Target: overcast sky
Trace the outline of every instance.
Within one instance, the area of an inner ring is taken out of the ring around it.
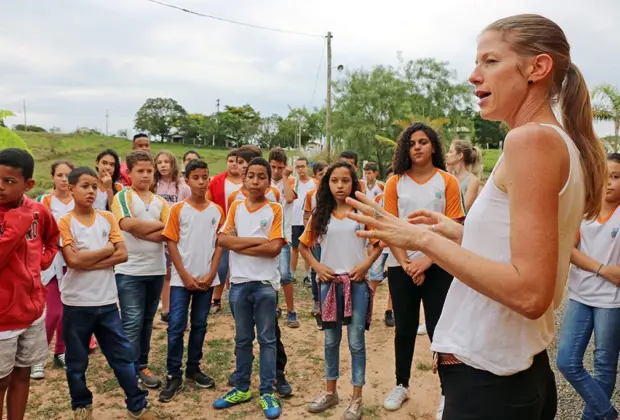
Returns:
[[[48,127],[57,126],[68,131],[80,125],[105,129],[105,112],[109,110],[109,131],[114,134],[119,128],[132,130],[135,113],[147,97],[166,96],[176,99],[189,112],[212,113],[218,97],[222,104],[240,105],[248,102],[264,115],[275,113],[286,114],[288,107],[320,106],[325,100],[325,66],[323,62],[315,93],[314,88],[324,43],[322,38],[264,31],[195,16],[141,0],[0,0],[0,14],[4,17],[0,29],[0,109],[12,109],[18,116],[7,121],[10,125],[23,122],[22,102],[26,99],[28,123]],[[620,1],[614,0],[444,0],[423,1],[390,0],[162,0],[192,10],[250,23],[315,34],[333,33],[333,63],[349,69],[396,63],[399,50],[407,60],[432,56],[449,62],[464,81],[473,67],[477,35],[484,26],[498,18],[517,13],[540,13],[554,20],[564,29],[572,46],[573,61],[582,69],[590,87],[603,82],[620,85]],[[598,124],[599,135],[611,134],[611,125]]]

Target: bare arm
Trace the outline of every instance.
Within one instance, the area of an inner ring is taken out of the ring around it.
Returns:
[[[295,199],[295,195],[296,195],[292,188],[288,178],[287,176],[283,181],[283,194],[286,204],[288,204],[292,203]]]
[[[144,240],[157,243],[165,242],[166,238],[162,235],[163,231],[163,229],[162,229],[155,231],[146,235],[140,236],[138,236],[138,238]]]
[[[275,257],[279,255],[284,244],[284,239],[274,239],[267,242],[259,245],[247,247],[237,252],[241,254],[250,256],[271,257]]]
[[[269,241],[265,238],[240,237],[224,234],[220,234],[218,237],[218,245],[231,251],[238,252],[246,248],[263,244],[267,243]]]
[[[469,183],[464,198],[464,203],[466,211],[470,211],[469,210],[478,196],[480,181],[477,177],[473,176]]]
[[[114,187],[112,184],[112,186],[106,189],[107,200],[108,204],[108,208],[111,210],[114,199]]]
[[[85,250],[78,250],[71,244],[64,246],[62,250],[63,256],[68,267],[81,270],[87,270],[92,266],[99,262],[112,256],[116,252],[116,247],[110,242],[108,242],[105,247],[98,250],[89,251]]]
[[[122,263],[126,262],[128,258],[127,250],[124,242],[119,242],[114,245],[115,249],[114,253],[110,256],[88,267],[84,270],[90,271],[102,269],[109,268]]]
[[[299,247],[299,251],[300,253],[306,261],[310,264],[312,268],[316,271],[317,266],[321,263],[315,258],[310,249],[310,248],[303,243],[300,242]]]
[[[120,220],[119,225],[121,229],[141,239],[146,239],[145,237],[155,232],[164,230],[165,225],[160,221],[149,221],[141,220],[137,218],[133,217],[126,217]]]

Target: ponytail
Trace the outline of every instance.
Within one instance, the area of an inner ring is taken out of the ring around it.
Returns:
[[[560,101],[563,127],[575,144],[581,155],[581,161],[585,184],[585,218],[589,220],[594,219],[600,213],[607,174],[606,156],[602,144],[594,132],[593,121],[593,115],[589,92],[582,74],[576,65],[571,63],[567,71],[560,93]]]
[[[472,153],[472,162],[470,166],[470,172],[480,180],[482,179],[483,167],[483,157],[481,149],[478,146],[474,146]]]

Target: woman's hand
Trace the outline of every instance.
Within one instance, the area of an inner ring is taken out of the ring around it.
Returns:
[[[370,230],[360,230],[356,232],[358,236],[364,238],[377,239],[391,246],[408,250],[419,250],[419,241],[427,229],[419,226],[410,224],[392,215],[379,206],[375,201],[358,191],[356,195],[357,200],[347,197],[346,202],[359,212],[351,211],[347,213],[347,217],[371,228]]]
[[[319,264],[315,269],[319,282],[324,282],[331,281],[333,280],[335,276],[335,272],[330,268],[323,264]]]
[[[420,275],[424,275],[425,271],[429,269],[432,264],[432,260],[426,257],[418,258],[409,261],[407,265],[403,267],[408,275],[414,279]]]
[[[101,182],[103,186],[105,191],[112,189],[112,178],[107,172],[103,172],[103,173],[101,176]]]
[[[369,266],[364,262],[359,264],[355,266],[349,274],[351,280],[356,281],[361,281],[365,280],[367,271],[369,270]]]
[[[441,213],[423,209],[409,214],[408,219],[409,224],[423,225],[428,229],[443,236],[448,239],[460,244],[462,240],[463,230],[463,226]]]
[[[608,281],[612,283],[617,287],[620,287],[620,266],[611,266],[603,265],[599,271],[599,275],[606,279]]]
[[[424,283],[425,279],[425,275],[423,271],[422,273],[412,278],[413,282],[416,286],[420,286]]]

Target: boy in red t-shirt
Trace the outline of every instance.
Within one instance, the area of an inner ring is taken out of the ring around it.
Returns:
[[[44,315],[46,292],[41,280],[41,271],[47,269],[52,263],[58,249],[59,232],[55,221],[49,210],[41,204],[23,195],[33,187],[34,158],[27,152],[20,149],[9,148],[0,151],[0,418],[2,418],[5,395],[10,410],[7,414],[9,419],[24,419],[28,398],[31,366],[46,362],[48,355],[48,347],[45,330]]]

